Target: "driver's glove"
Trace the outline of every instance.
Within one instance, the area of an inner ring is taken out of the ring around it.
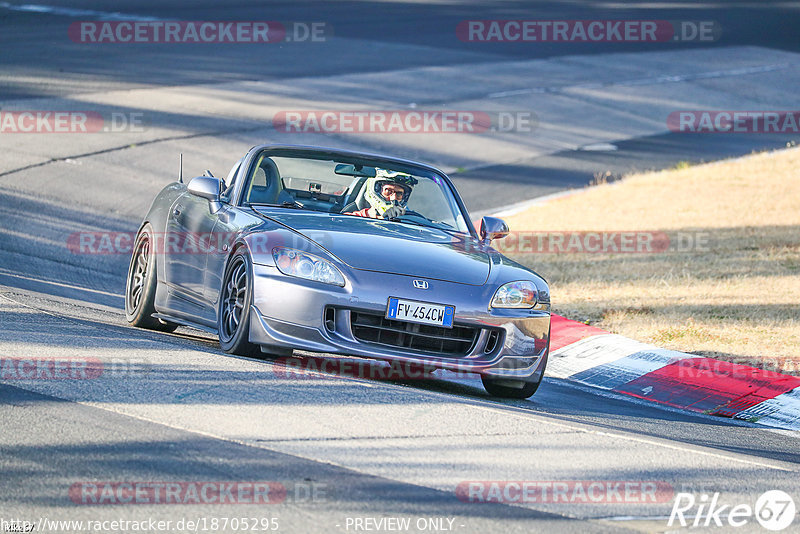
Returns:
[[[402,216],[407,211],[403,206],[395,205],[390,207],[384,212],[383,217],[385,219],[391,219]]]

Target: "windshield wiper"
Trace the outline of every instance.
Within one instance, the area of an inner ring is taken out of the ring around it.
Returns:
[[[438,224],[432,221],[426,219],[427,223],[419,220],[422,216],[406,214],[388,219],[388,220],[411,224],[423,227],[436,229],[449,232],[457,232],[456,229],[446,223],[442,223]],[[414,219],[405,219],[408,217],[414,217]]]
[[[255,203],[248,203],[252,206],[279,207],[297,209],[306,209],[305,205],[299,202],[295,201],[285,201],[280,204]]]

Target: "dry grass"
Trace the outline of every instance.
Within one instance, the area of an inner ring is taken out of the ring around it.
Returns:
[[[630,176],[619,182],[596,186],[507,218],[513,231],[665,231],[674,242],[678,235],[707,238],[707,245],[682,252],[671,250],[659,253],[623,254],[564,253],[560,254],[510,254],[514,259],[536,270],[550,281],[554,312],[633,338],[669,348],[800,375],[800,147],[776,152],[759,154],[736,160]]]

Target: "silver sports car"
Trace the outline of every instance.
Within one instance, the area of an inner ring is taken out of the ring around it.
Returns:
[[[207,172],[187,183],[173,182],[157,195],[137,234],[126,285],[126,316],[134,326],[169,331],[184,324],[216,333],[222,348],[229,353],[289,355],[293,349],[341,354],[479,374],[488,393],[500,397],[527,398],[537,390],[547,363],[550,333],[550,300],[548,286],[541,276],[499,254],[489,243],[508,234],[508,226],[500,219],[484,217],[478,234],[451,180],[440,169],[396,158],[321,148],[264,145],[255,147],[235,164],[224,181]]]

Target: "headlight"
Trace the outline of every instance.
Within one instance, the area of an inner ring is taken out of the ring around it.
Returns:
[[[537,292],[535,284],[529,281],[516,281],[505,284],[498,289],[491,301],[490,308],[520,308],[524,309],[531,308],[537,304]]]
[[[277,247],[272,250],[274,260],[279,271],[286,275],[315,281],[323,283],[341,286],[345,286],[345,279],[341,272],[331,263],[316,256],[296,250],[287,248]]]

